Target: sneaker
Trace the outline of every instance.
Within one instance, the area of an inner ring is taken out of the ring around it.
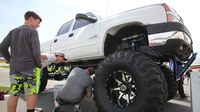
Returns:
[[[36,112],[44,112],[44,108],[37,108],[36,106],[35,111]]]
[[[82,112],[82,111],[79,104],[78,104],[74,106],[74,112]]]

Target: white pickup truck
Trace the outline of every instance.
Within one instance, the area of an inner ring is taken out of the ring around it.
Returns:
[[[67,60],[61,64],[53,64],[43,69],[43,76],[42,80],[41,91],[45,89],[48,78],[53,78],[59,80],[66,78],[71,69],[75,67],[83,67],[83,68],[91,66],[96,68],[96,71],[94,79],[94,99],[100,112],[162,112],[162,108],[165,102],[173,98],[177,90],[176,82],[182,74],[187,70],[188,66],[192,63],[195,58],[196,54],[193,52],[192,41],[190,33],[184,25],[180,16],[171,8],[166,4],[159,4],[151,5],[131,10],[104,18],[102,18],[94,13],[89,12],[85,14],[78,13],[75,18],[63,24],[54,38],[46,43],[42,44],[41,48],[42,52],[46,52],[50,53],[61,52],[65,53],[65,57]],[[166,63],[173,64],[173,68],[166,67]]]

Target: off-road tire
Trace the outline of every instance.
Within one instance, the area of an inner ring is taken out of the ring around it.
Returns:
[[[99,65],[96,72],[94,86],[94,99],[99,112],[163,112],[163,106],[165,102],[164,100],[166,96],[165,95],[165,83],[164,85],[165,80],[164,76],[158,65],[150,58],[138,52],[126,51],[120,51],[122,52],[115,53],[108,57],[101,63]]]
[[[48,72],[46,67],[44,68],[43,68],[41,73],[43,74],[41,74],[40,85],[39,92],[41,92],[45,90],[48,82]]]
[[[166,80],[168,93],[167,101],[171,100],[172,99],[173,99],[177,92],[178,84],[176,80],[175,81],[175,77],[173,71],[168,68],[167,66],[161,65],[160,67],[163,72],[164,75]]]

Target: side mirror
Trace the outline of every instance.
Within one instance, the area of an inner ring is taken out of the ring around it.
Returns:
[[[76,15],[76,19],[82,19],[87,20],[92,23],[94,23],[98,20],[94,17],[92,17],[85,14],[79,13]]]

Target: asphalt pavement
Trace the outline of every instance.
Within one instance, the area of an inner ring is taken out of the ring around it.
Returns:
[[[0,86],[9,86],[10,84],[9,77],[8,79],[9,74],[7,73],[9,73],[9,69],[5,68],[2,68],[0,67]],[[0,66],[4,65],[7,65],[5,64],[0,64]]]
[[[164,112],[192,112],[191,104],[190,89],[190,84],[187,84],[186,80],[184,86],[184,87],[186,95],[188,96],[187,98],[182,100],[182,99],[179,98],[179,95],[176,95],[174,99],[170,100],[164,107]],[[64,83],[64,81],[51,81],[51,79],[48,83],[47,88],[44,92],[40,93],[38,97],[37,107],[44,108],[45,112],[50,112],[52,111],[54,107],[53,98],[53,91],[54,85],[59,85]],[[82,112],[97,112],[97,108],[95,106],[93,99],[85,98],[84,99],[81,103]],[[8,73],[9,69],[1,68],[0,69],[0,86],[9,86],[10,82],[9,84]],[[24,97],[20,97],[18,104],[17,112],[26,112]],[[0,112],[6,112],[7,109],[6,104],[7,100],[9,95],[7,95],[6,94],[5,99],[6,100],[0,101]]]

